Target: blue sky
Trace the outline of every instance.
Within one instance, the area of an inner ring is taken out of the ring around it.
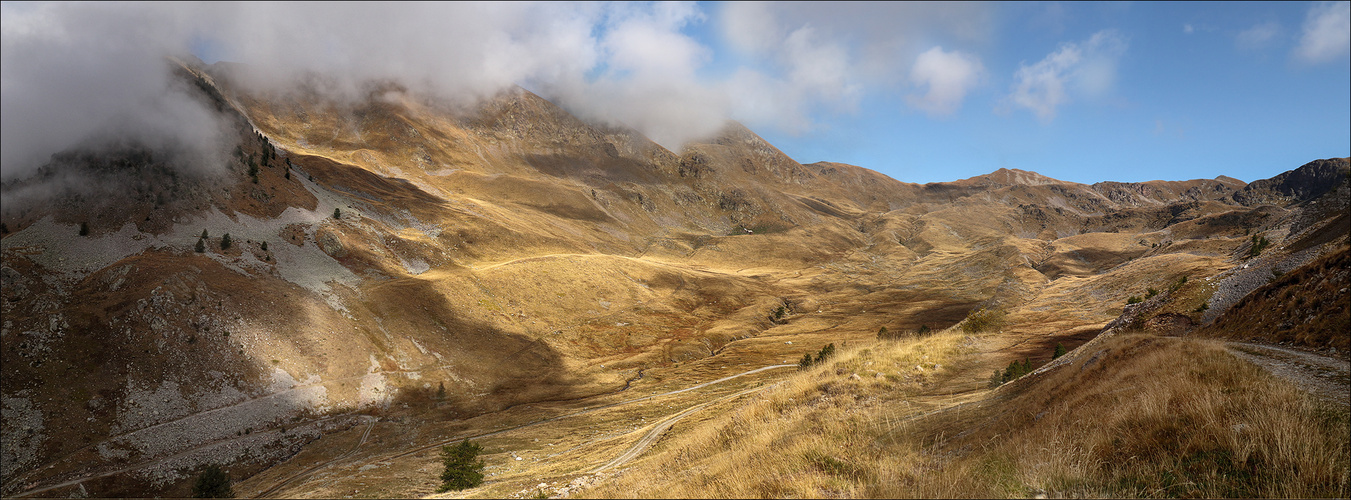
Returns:
[[[821,110],[811,115],[816,125],[808,132],[792,133],[758,123],[755,130],[799,162],[836,161],[864,166],[908,182],[933,182],[969,177],[1001,168],[1018,168],[1074,182],[1176,180],[1227,175],[1247,181],[1269,177],[1314,159],[1349,155],[1351,146],[1351,69],[1346,52],[1351,40],[1341,39],[1341,50],[1312,61],[1299,51],[1311,10],[1343,6],[1292,2],[1262,3],[1152,3],[1112,4],[1088,3],[989,4],[991,34],[987,40],[934,40],[948,49],[965,51],[978,57],[985,70],[981,82],[970,90],[954,113],[935,116],[907,106],[904,96],[913,89],[881,85],[870,86],[853,111]],[[1111,30],[1125,46],[1110,62],[1115,65],[1114,77],[1100,94],[1070,96],[1045,120],[1030,109],[1007,104],[1020,68],[1035,65],[1068,44],[1082,45],[1095,34]],[[693,30],[713,48],[723,44],[715,32]],[[710,4],[708,11],[716,18],[719,6]]]
[[[1170,180],[1231,176],[1247,181],[1273,176],[1315,159],[1351,155],[1351,2],[954,3],[806,2],[770,3],[317,3],[74,3],[0,4],[3,33],[3,177],[24,176],[56,151],[102,133],[186,141],[208,150],[214,134],[208,115],[176,94],[162,69],[165,55],[195,53],[208,62],[231,60],[256,68],[250,85],[285,87],[313,71],[331,77],[333,97],[354,98],[369,80],[400,79],[411,89],[454,100],[473,100],[518,84],[589,120],[632,126],[673,151],[737,119],[800,162],[835,161],[864,166],[906,182],[950,181],[1012,167],[1074,182]]]

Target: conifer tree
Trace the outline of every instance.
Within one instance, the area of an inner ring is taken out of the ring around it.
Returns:
[[[466,439],[458,445],[453,446],[447,445],[442,447],[442,457],[444,469],[440,477],[443,481],[442,485],[438,488],[438,492],[471,488],[482,484],[483,476],[482,470],[485,465],[483,461],[476,458],[483,450],[479,444],[470,442]]]

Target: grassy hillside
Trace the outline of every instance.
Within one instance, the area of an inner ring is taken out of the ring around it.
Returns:
[[[1348,495],[1351,451],[1344,438],[1349,430],[1347,409],[1326,406],[1209,342],[1138,334],[1119,335],[1086,345],[1058,363],[995,389],[980,388],[970,367],[980,359],[981,339],[949,330],[929,338],[852,348],[822,366],[798,373],[772,388],[733,405],[658,445],[648,456],[601,486],[579,493],[588,497],[1024,497],[1037,495],[1083,497],[1334,497]]]

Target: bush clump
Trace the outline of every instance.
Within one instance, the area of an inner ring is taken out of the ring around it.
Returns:
[[[193,488],[193,498],[234,498],[234,493],[231,486],[231,478],[229,474],[224,471],[218,466],[213,464],[208,466],[198,477]]]
[[[1003,371],[997,370],[994,371],[991,378],[991,386],[995,387],[1016,379],[1031,372],[1032,368],[1029,359],[1026,358],[1020,362],[1016,360],[1012,361]]]
[[[965,333],[972,334],[987,331],[992,331],[997,330],[1003,327],[1006,314],[1003,310],[983,308],[969,314],[963,322],[961,328]]]
[[[821,349],[814,359],[810,352],[804,354],[799,363],[799,368],[804,369],[816,364],[819,364],[823,362],[834,355],[836,349],[833,343],[831,343]]]

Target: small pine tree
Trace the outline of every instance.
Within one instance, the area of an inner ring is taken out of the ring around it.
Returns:
[[[824,361],[830,357],[835,353],[835,347],[833,343],[831,343],[826,346],[822,348],[817,355],[817,356],[814,362],[818,364]]]
[[[341,219],[341,213],[340,208],[335,208],[333,214],[333,218],[337,219]]]
[[[201,239],[205,239],[209,238],[207,229],[203,229],[203,230],[200,236]]]
[[[1057,343],[1053,352],[1052,359],[1056,359],[1066,354],[1068,352],[1065,348],[1062,343]]]
[[[922,324],[919,330],[918,331],[918,335],[924,335],[930,333],[930,328],[926,325]]]
[[[199,239],[196,243],[195,248],[196,253],[205,253],[205,240]]]
[[[227,250],[232,245],[232,241],[229,233],[225,233],[222,238],[221,243],[221,250]]]
[[[267,242],[261,242],[260,249],[265,252],[268,251],[268,246]]]
[[[209,465],[198,477],[193,489],[193,498],[234,498],[234,493],[230,484],[231,480],[230,476],[219,467],[215,465]]]
[[[436,399],[439,401],[445,399],[446,395],[446,391],[444,386],[444,382],[440,382],[438,388],[436,392]]]
[[[80,226],[78,234],[81,236],[85,236],[89,235],[90,231],[89,227],[87,222],[82,222]]]
[[[476,458],[483,450],[479,444],[470,442],[466,439],[458,445],[453,446],[447,445],[442,447],[442,457],[444,469],[440,477],[443,481],[442,485],[438,488],[438,492],[471,488],[482,484],[483,478],[482,470],[485,465],[483,461]]]

